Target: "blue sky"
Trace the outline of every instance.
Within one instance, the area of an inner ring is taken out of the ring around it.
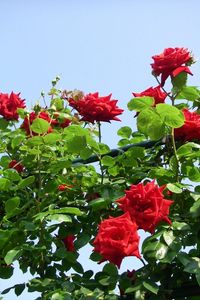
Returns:
[[[87,93],[99,91],[102,96],[113,92],[113,98],[119,100],[118,106],[126,110],[122,117],[122,123],[118,122],[103,125],[103,141],[107,143],[113,148],[117,143],[116,130],[123,125],[128,125],[135,129],[135,121],[132,113],[127,111],[126,106],[132,96],[132,92],[139,92],[156,85],[155,79],[151,75],[151,56],[162,52],[165,47],[187,47],[191,49],[197,59],[200,57],[200,43],[199,36],[200,20],[199,16],[200,4],[199,0],[170,0],[166,1],[158,0],[103,0],[99,1],[91,0],[17,0],[0,0],[0,92],[21,92],[22,97],[26,99],[27,105],[31,106],[40,96],[42,90],[48,92],[51,80],[57,75],[61,75],[60,87],[67,89],[78,88]],[[190,78],[191,85],[199,85],[200,79],[200,62],[191,67],[195,76]],[[1,289],[11,284],[0,281]],[[4,296],[6,300],[15,299],[16,296]],[[132,268],[137,268],[137,263],[134,259]],[[123,271],[127,269],[126,261],[122,266]],[[16,276],[23,281],[23,279],[17,270]],[[18,299],[27,299],[26,294]],[[28,296],[30,300],[36,297]]]

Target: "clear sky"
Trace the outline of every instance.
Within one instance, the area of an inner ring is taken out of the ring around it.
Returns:
[[[0,92],[21,92],[22,97],[25,98],[28,106],[35,103],[39,98],[42,90],[47,92],[50,87],[51,80],[57,75],[61,75],[60,87],[67,89],[81,89],[86,93],[99,91],[102,96],[113,92],[113,98],[119,100],[118,105],[126,111],[122,117],[122,123],[114,122],[103,126],[103,141],[107,143],[113,148],[117,143],[116,131],[120,126],[128,125],[135,129],[135,121],[132,113],[127,111],[126,104],[132,97],[131,92],[139,92],[156,85],[155,79],[151,75],[151,56],[162,52],[165,47],[186,47],[191,49],[197,59],[200,57],[200,43],[199,36],[200,20],[199,16],[200,6],[199,0],[104,0],[6,0],[0,0]],[[191,68],[195,76],[190,79],[191,85],[199,85],[200,79],[200,61]],[[139,267],[135,259],[132,264],[124,262],[122,266],[122,270]],[[0,280],[0,290],[14,283]],[[16,282],[23,281],[23,277],[16,270]],[[5,296],[4,300],[14,300],[17,296]],[[27,299],[27,295],[19,296],[20,300]],[[30,295],[29,300],[36,298]],[[84,260],[84,254],[80,259]]]

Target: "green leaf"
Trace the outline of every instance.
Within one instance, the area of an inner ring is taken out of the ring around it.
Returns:
[[[190,227],[187,223],[183,222],[178,222],[176,221],[172,223],[172,225],[175,231],[176,230],[181,230],[182,231],[191,229],[190,228]]]
[[[185,120],[182,111],[171,105],[161,103],[156,106],[156,110],[165,124],[173,128],[178,128],[182,126],[183,126]]]
[[[22,189],[26,187],[31,185],[35,180],[35,178],[33,175],[28,177],[24,179],[23,179],[19,182],[18,187],[20,189]]]
[[[5,208],[6,214],[12,214],[13,210],[15,210],[20,204],[20,198],[16,196],[17,197],[14,197],[10,199],[8,199],[5,203]]]
[[[186,85],[187,81],[187,73],[185,72],[181,72],[181,73],[174,77],[172,77],[171,82],[172,80],[173,90],[175,93],[178,91],[179,91]]]
[[[175,236],[173,235],[173,231],[171,230],[167,231],[166,230],[163,234],[163,237],[167,245],[170,246],[173,242],[175,240]]]
[[[81,233],[81,236],[77,236],[77,238],[75,242],[74,243],[76,249],[80,249],[81,248],[87,244],[88,244],[91,239],[91,236],[90,235],[85,233]]]
[[[0,119],[0,128],[1,130],[5,130],[9,124],[9,121],[5,120],[7,119],[1,118]]]
[[[117,133],[118,135],[124,138],[130,138],[130,137],[132,133],[132,129],[130,127],[126,126],[122,127],[117,131]]]
[[[109,276],[105,276],[99,280],[99,283],[104,286],[108,286],[113,282],[113,278],[112,278]]]
[[[200,149],[200,145],[192,142],[188,142],[177,149],[177,154],[179,157],[190,156],[192,152],[193,154],[193,151],[194,153],[193,148],[196,149]]]
[[[157,294],[159,290],[159,289],[158,285],[153,282],[154,281],[149,280],[145,280],[143,283],[143,286],[148,290],[154,294]]]
[[[33,120],[33,122],[31,126],[30,127],[32,131],[36,133],[41,134],[47,133],[50,126],[49,122],[41,118],[35,118],[37,119]]]
[[[0,278],[5,279],[6,279],[10,278],[13,274],[14,268],[10,266],[2,267],[0,265]]]
[[[108,206],[107,200],[103,198],[97,198],[99,199],[95,199],[89,202],[89,206],[91,206],[94,211],[96,211],[104,209]]]
[[[27,145],[30,146],[37,146],[43,144],[43,138],[40,136],[32,136],[34,137],[30,137],[27,142]]]
[[[22,253],[22,250],[17,249],[19,250],[17,250],[13,249],[9,251],[8,251],[5,257],[4,258],[4,259],[6,263],[7,264],[9,265],[14,261],[19,258]]]
[[[98,253],[97,252],[93,252],[90,256],[90,259],[93,261],[98,262],[102,260],[102,256]]]
[[[152,106],[154,103],[154,98],[152,97],[145,96],[143,97],[136,97],[130,100],[127,105],[129,110],[131,111],[134,110],[139,112],[147,108]]]
[[[182,193],[182,189],[179,187],[178,186],[178,185],[170,183],[168,183],[167,186],[168,190],[170,190],[172,192],[177,194],[181,194]]]
[[[82,159],[86,159],[90,157],[93,153],[93,151],[92,150],[88,148],[84,148],[84,149],[80,151],[80,156]]]
[[[78,208],[70,207],[64,207],[66,208],[54,209],[44,212],[39,213],[34,216],[35,220],[42,220],[48,216],[50,215],[65,214],[73,214],[79,216],[81,216],[83,214]],[[67,216],[69,221],[67,222],[71,222],[69,216]],[[49,217],[48,218],[49,220]]]
[[[46,219],[51,221],[55,221],[60,223],[63,222],[72,222],[72,220],[70,216],[62,214],[51,214],[47,216]]]
[[[113,166],[115,163],[115,159],[109,156],[105,155],[101,160],[102,164],[106,166]]]
[[[200,269],[200,258],[196,257],[191,257],[189,262],[185,265],[184,271],[190,273],[194,274],[198,274]]]
[[[50,145],[55,144],[59,141],[60,141],[62,137],[61,136],[60,134],[54,133],[49,133],[49,134],[44,136],[43,139],[45,144]]]
[[[11,232],[8,230],[1,230],[0,228],[0,248],[1,250],[10,238]]]
[[[10,184],[10,180],[9,180],[5,178],[0,178],[0,191],[5,191],[9,190]]]
[[[191,206],[190,211],[190,212],[193,217],[197,217],[200,216],[200,198],[198,201],[194,202],[195,203]]]
[[[14,169],[8,169],[4,171],[4,176],[8,179],[12,181],[18,181],[22,178],[21,177],[18,172]]]
[[[188,167],[189,173],[188,171],[188,176],[190,180],[196,182],[200,182],[200,170],[199,168],[194,166],[195,167]]]
[[[86,141],[86,137],[84,136],[75,136],[73,137],[68,140],[67,141],[67,148],[69,152],[74,153],[80,153],[81,150],[84,150],[87,145]]]
[[[165,133],[164,130],[164,126],[163,122],[160,118],[160,117],[156,112],[154,108],[147,108],[140,112],[137,119],[137,126],[139,131],[149,136],[150,136],[151,139],[158,139],[162,137]]]
[[[118,276],[118,271],[117,267],[113,264],[111,263],[107,263],[103,268],[103,272],[106,273],[111,276]]]
[[[25,284],[16,284],[15,287],[15,293],[17,296],[21,295],[24,290],[26,286]]]
[[[193,86],[183,86],[179,94],[177,95],[176,99],[185,99],[190,101],[194,101],[198,99],[199,99],[200,95],[200,91],[197,87]]]
[[[18,149],[19,147],[19,146],[21,143],[26,137],[25,135],[18,135],[14,136],[11,142],[11,146],[13,149],[17,147]]]
[[[148,136],[153,140],[157,140],[161,138],[165,135],[165,126],[161,119],[159,118],[156,119],[158,120],[154,119],[148,126],[147,131]]]

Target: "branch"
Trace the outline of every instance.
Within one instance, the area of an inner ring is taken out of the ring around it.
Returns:
[[[109,152],[101,155],[101,158],[106,155],[111,157],[115,157],[121,154],[122,154],[131,148],[138,147],[150,148],[156,145],[161,145],[165,143],[161,140],[157,140],[159,141],[146,141],[135,144],[130,144],[122,147],[116,148],[118,149],[113,149]],[[72,161],[72,165],[81,164],[88,164],[99,161],[99,156],[95,154],[85,160],[81,158],[78,158]]]

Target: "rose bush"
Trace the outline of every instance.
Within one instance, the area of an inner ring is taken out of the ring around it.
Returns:
[[[43,104],[39,103],[29,110],[18,93],[0,94],[0,154],[0,278],[5,279],[11,278],[17,263],[23,273],[30,272],[33,277],[27,282],[21,282],[1,291],[3,295],[13,290],[18,297],[26,287],[30,293],[36,291],[40,294],[36,300],[76,300],[159,299],[190,299],[199,298],[200,290],[199,267],[200,263],[199,220],[200,215],[199,124],[200,91],[198,87],[187,85],[187,78],[191,71],[187,68],[194,61],[187,48],[166,48],[161,55],[153,56],[153,73],[159,83],[161,74],[161,84],[155,88],[150,88],[140,93],[134,93],[135,97],[128,102],[128,110],[137,112],[137,132],[125,124],[118,131],[120,149],[112,149],[102,142],[101,122],[117,121],[123,110],[117,106],[117,100],[112,100],[111,95],[102,97],[97,93],[85,94],[81,91],[59,90],[59,77],[52,81],[52,87],[48,93],[49,99],[42,93]],[[91,245],[87,249],[91,261],[102,264],[102,269],[94,274],[93,270],[83,268],[79,258],[80,249],[86,245]],[[129,271],[122,272],[124,258],[132,256],[129,265]],[[142,242],[140,229],[144,229],[148,234]],[[164,86],[167,77],[171,79],[171,89]],[[99,161],[99,169],[91,163]],[[136,260],[140,263],[140,268],[135,265]]]

